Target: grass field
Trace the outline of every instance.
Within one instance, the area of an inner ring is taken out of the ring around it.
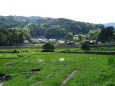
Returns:
[[[91,46],[90,51],[86,51],[89,52],[115,52],[115,47],[92,47]],[[64,48],[66,49],[63,48],[61,49],[57,49],[57,51],[64,51],[77,52],[85,52],[79,48]]]
[[[115,86],[115,58],[114,60],[115,56],[113,55],[106,55],[86,54],[73,54],[69,53],[49,52],[41,52],[40,53],[41,49],[32,49],[26,48],[28,49],[15,49],[21,51],[19,52],[21,53],[0,53],[0,74],[4,74],[9,75],[13,78],[12,79],[8,81],[4,81],[4,82],[3,86]],[[14,49],[0,49],[0,51],[13,51]],[[64,50],[62,49],[58,49],[55,51]],[[34,71],[32,71],[37,69],[41,69],[40,70]],[[108,48],[104,48],[107,49],[109,52]],[[69,49],[72,50],[76,50],[74,49]]]

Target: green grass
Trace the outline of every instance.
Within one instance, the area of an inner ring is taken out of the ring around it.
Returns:
[[[91,47],[90,49],[91,50],[87,52],[115,52],[115,47],[93,47],[95,48]],[[79,48],[69,48],[71,49],[67,48],[65,49],[58,49],[55,51],[63,51],[76,52],[85,52]]]
[[[79,71],[81,72],[76,73],[75,77],[74,77],[64,86],[113,86],[115,85],[115,78],[114,78],[115,76],[114,67],[108,65],[108,61],[107,60],[109,56],[105,57],[101,56],[99,57],[95,56],[97,57],[94,56],[84,67],[83,70]],[[114,84],[114,85],[110,85],[110,84]]]
[[[33,44],[34,46],[38,46],[42,47],[44,44]]]
[[[27,48],[27,49],[15,49],[21,51],[19,52],[21,53],[0,53],[0,58],[17,58],[15,59],[0,59],[0,73],[7,74],[13,74],[15,75],[12,75],[12,79],[8,81],[7,80],[3,86],[28,86],[39,81],[41,81],[40,83],[35,85],[36,86],[59,86],[62,82],[72,71],[77,70],[77,71],[73,77],[64,85],[67,86],[114,86],[115,84],[115,78],[114,80],[115,74],[115,60],[113,60],[115,57],[114,55],[104,55],[86,54],[71,54],[67,53],[51,52],[41,52],[40,53],[41,49],[31,48],[32,49]],[[41,71],[30,73],[32,74],[15,74],[17,73],[27,72],[31,72],[32,69],[36,69],[37,68],[41,68]],[[11,51],[16,50],[14,49],[1,49],[0,51]],[[63,49],[57,49],[54,51],[65,50]],[[68,50],[74,50],[76,49],[74,48]],[[75,50],[80,50],[81,49],[77,49]],[[24,52],[27,51],[29,52]]]
[[[99,44],[102,45],[114,45],[115,43],[101,43],[103,44]]]

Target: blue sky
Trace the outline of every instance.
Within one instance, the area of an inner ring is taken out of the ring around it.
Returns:
[[[115,6],[114,4],[115,0],[0,0],[0,15],[8,16],[9,15],[26,16],[37,16],[46,17],[61,18],[65,18],[72,19],[77,21],[81,21],[95,23],[100,23],[115,22],[115,12],[114,10]]]

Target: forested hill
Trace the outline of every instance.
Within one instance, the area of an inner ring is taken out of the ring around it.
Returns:
[[[86,34],[91,30],[102,28],[104,28],[104,25],[100,24],[87,23],[83,22],[77,21],[72,20],[63,18],[46,18],[33,16],[29,17],[19,16],[0,16],[0,29],[15,29],[19,31],[19,32],[23,32],[24,34],[28,34],[32,36],[30,37],[42,37],[40,36],[47,38],[55,38],[60,39],[64,38],[67,33],[70,33],[74,35],[77,34]]]
[[[32,16],[30,17],[18,16],[0,16],[0,28],[9,28],[20,27],[18,26],[23,27],[26,25],[32,22],[34,22],[39,19],[45,19],[41,17]]]

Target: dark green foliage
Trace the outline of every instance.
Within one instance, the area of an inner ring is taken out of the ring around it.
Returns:
[[[0,16],[0,28],[11,28],[21,26],[21,27],[27,25],[25,24],[29,23],[29,20],[25,17],[13,16]],[[28,21],[27,22],[27,20],[28,20]]]
[[[28,30],[28,34],[29,32],[32,37],[37,37],[44,36],[44,32],[45,32],[43,27],[38,23],[28,23],[30,24],[26,25],[26,27],[29,31]]]
[[[19,51],[18,50],[14,50],[13,53],[19,53]]]
[[[73,40],[73,34],[70,32],[66,34],[65,37],[66,40]]]
[[[85,43],[84,42],[81,46],[81,49],[85,51],[89,51],[90,49],[89,45]]]
[[[72,40],[73,36],[76,35],[81,34],[86,36],[86,38],[90,39],[91,40],[95,40],[103,42],[111,41],[115,41],[115,37],[113,33],[114,33],[114,28],[112,27],[106,27],[105,29],[104,25],[100,24],[86,23],[63,18],[53,19],[55,18],[48,18],[36,17],[32,17],[14,16],[0,16],[0,46],[11,45],[18,45],[23,43],[24,39],[29,40],[27,41],[31,42],[31,37],[33,38],[44,37],[50,39],[61,39]],[[78,41],[84,40],[80,38],[80,40]],[[72,34],[67,34],[70,33]],[[101,28],[101,32],[100,30]],[[87,36],[86,35],[87,33]]]
[[[64,38],[65,35],[67,31],[65,28],[61,28],[60,26],[53,25],[55,26],[52,26],[45,31],[45,37],[48,38],[56,38],[57,39]]]
[[[105,42],[106,42],[108,38],[113,36],[114,30],[115,29],[111,26],[109,27],[108,27],[101,29],[101,30],[98,37],[98,41]]]
[[[54,52],[55,47],[54,46],[54,45],[49,42],[47,43],[45,43],[42,48],[43,48],[42,52]]]
[[[24,34],[15,29],[0,29],[0,46],[12,45],[16,45],[21,44],[24,42]]]
[[[0,46],[3,45],[7,45],[7,41],[8,35],[6,34],[8,34],[6,30],[4,29],[0,29]]]
[[[0,28],[17,28],[18,30],[31,35],[31,37],[37,38],[38,37],[42,37],[40,36],[47,38],[53,38],[60,39],[64,39],[64,38],[66,34],[67,33],[71,32],[73,35],[78,34],[86,34],[91,30],[97,29],[100,28],[104,28],[104,25],[100,24],[96,24],[81,22],[76,21],[68,19],[60,18],[56,19],[50,18],[34,17],[30,17],[16,16],[0,16]]]

